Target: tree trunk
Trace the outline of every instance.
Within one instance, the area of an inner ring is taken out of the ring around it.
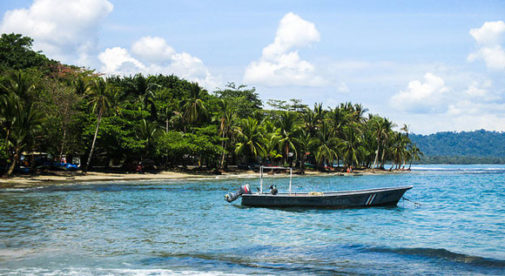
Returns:
[[[378,162],[378,158],[380,149],[380,143],[378,143],[378,147],[377,148],[375,157],[373,165],[374,170],[376,167]]]
[[[65,127],[63,130],[63,136],[61,144],[59,156],[59,160],[61,161],[64,150],[66,136],[67,132]]]
[[[11,176],[13,172],[19,158],[20,147],[18,146],[16,146],[15,151],[11,165],[10,165],[8,170],[6,174],[7,177]]]
[[[169,124],[169,120],[168,117],[165,121],[165,125],[166,133],[168,132]]]
[[[96,140],[100,124],[102,115],[102,110],[100,107],[100,109],[97,120],[97,124],[93,140],[91,148],[86,165],[83,171],[84,174],[86,174],[88,170],[92,157],[94,150]]]
[[[290,144],[286,143],[285,150],[285,160],[283,165],[287,163],[289,158],[289,145]],[[292,164],[289,164],[289,168],[290,166]]]
[[[10,134],[10,128],[8,128],[6,132],[5,145],[6,156],[10,155],[9,154],[9,144],[8,142],[10,141],[8,141]]]
[[[221,144],[222,146],[223,151],[222,154],[220,164],[219,166],[221,170],[224,168],[224,164],[226,152],[225,148],[226,146],[225,137],[225,133],[223,129],[223,133],[222,138],[223,139]]]
[[[303,154],[304,155],[302,155],[300,167],[301,169],[301,174],[304,175],[305,173],[305,150]]]
[[[384,168],[385,162],[384,157],[385,159],[385,155],[386,149],[384,145],[381,159],[381,168]]]

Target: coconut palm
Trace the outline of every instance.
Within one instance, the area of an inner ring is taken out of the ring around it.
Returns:
[[[87,173],[90,164],[95,147],[96,140],[98,133],[102,117],[112,106],[111,102],[114,97],[116,93],[111,85],[107,83],[104,79],[100,78],[95,78],[86,89],[86,96],[90,105],[93,113],[97,112],[97,119],[95,131],[88,159],[82,173]]]
[[[298,156],[299,161],[300,159],[300,165],[301,173],[304,174],[306,158],[306,156],[309,151],[311,141],[313,138],[308,130],[302,128],[298,135],[295,139],[295,144],[297,148]]]
[[[410,156],[409,160],[410,158],[409,170],[411,169],[412,161],[416,161],[420,160],[420,157],[424,155],[421,151],[417,146],[416,144],[412,144],[409,150]]]
[[[264,155],[264,138],[259,126],[258,121],[250,117],[246,119],[241,119],[239,126],[235,128],[237,139],[239,141],[236,145],[235,149],[235,153],[240,154],[244,154],[255,160],[260,156]]]
[[[45,116],[40,111],[36,110],[34,104],[24,105],[20,102],[15,102],[15,115],[16,119],[13,124],[9,138],[9,144],[13,150],[13,154],[11,159],[11,163],[6,174],[7,176],[11,175],[19,159],[21,153],[24,148],[34,143],[35,134],[40,130]]]
[[[19,100],[17,96],[12,93],[8,93],[0,96],[0,124],[2,129],[5,133],[5,139],[4,143],[6,151],[6,155],[9,155],[9,150],[8,143],[12,129],[12,128],[16,122],[17,118],[17,109]]]
[[[364,147],[362,146],[361,131],[356,123],[354,123],[343,127],[342,133],[343,135],[343,139],[339,147],[342,153],[343,160],[346,167],[350,167],[355,166],[359,164],[360,157],[364,154]]]
[[[139,124],[137,130],[136,135],[138,139],[145,141],[145,153],[141,155],[141,159],[143,159],[143,155],[148,156],[151,151],[154,141],[159,132],[159,129],[156,123],[150,122],[144,119],[142,119]]]
[[[395,132],[391,129],[397,125],[391,121],[387,120],[389,119],[384,119],[382,123],[383,123],[383,133],[381,141],[382,141],[382,148],[381,163],[380,168],[384,168],[385,163],[386,159],[386,153],[391,150],[395,133]]]
[[[377,141],[377,149],[375,153],[375,157],[374,161],[373,168],[376,168],[378,164],[378,160],[380,149],[381,145],[382,146],[383,152],[382,158],[384,158],[385,149],[386,141],[389,137],[391,130],[391,129],[396,125],[387,119],[383,118],[377,116],[373,118],[373,126],[375,134]]]
[[[280,135],[281,137],[280,142],[283,152],[283,163],[287,163],[288,158],[290,150],[292,150],[296,153],[296,148],[294,143],[300,129],[300,122],[298,117],[296,113],[292,112],[282,112],[277,122],[280,130]]]
[[[184,106],[184,114],[183,116],[186,122],[190,123],[194,123],[199,121],[203,119],[207,116],[207,109],[205,103],[203,99],[205,92],[200,87],[197,83],[191,83],[189,90],[190,94],[189,98],[186,102]]]
[[[407,149],[406,149],[408,144],[410,143],[410,139],[408,138],[404,135],[400,133],[395,133],[393,137],[393,141],[391,149],[391,151],[394,163],[396,165],[396,169],[399,169],[406,158]]]
[[[220,169],[224,168],[225,159],[226,157],[226,152],[227,142],[231,137],[232,133],[232,125],[236,118],[236,109],[231,105],[229,101],[221,99],[218,103],[219,107],[219,112],[217,118],[219,122],[219,134],[222,138],[221,143],[223,150],[220,163]]]
[[[310,146],[315,154],[316,163],[320,169],[324,169],[324,163],[333,164],[334,159],[338,159],[338,155],[336,150],[338,147],[340,140],[332,135],[332,131],[326,121],[322,121],[320,129],[317,133],[315,137],[311,140]]]
[[[147,111],[148,105],[150,108],[150,120],[157,120],[157,113],[156,106],[154,101],[156,88],[157,89],[161,87],[150,80],[150,77],[146,78],[141,74],[137,74],[133,77],[130,77],[127,82],[125,92],[125,96],[131,96],[131,99],[137,100],[142,103],[142,109]]]
[[[34,131],[40,126],[43,116],[36,109],[33,103],[34,99],[35,83],[32,77],[28,74],[22,71],[12,71],[0,80],[0,123],[5,133],[5,140],[4,140],[7,156],[12,155],[11,159],[11,164],[6,175],[11,175],[14,168],[19,157],[20,151],[23,148],[32,140]],[[11,149],[13,149],[14,155],[11,154]]]
[[[281,141],[280,131],[277,127],[274,131],[264,133],[264,153],[265,159],[271,162],[273,162],[277,159],[282,158],[283,156],[280,152],[279,147],[281,143],[280,141]]]

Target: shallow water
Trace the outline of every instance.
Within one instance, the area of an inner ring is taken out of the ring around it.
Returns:
[[[415,186],[396,207],[334,210],[246,208],[241,206],[239,200],[230,204],[224,201],[224,194],[248,182],[255,189],[258,180],[223,180],[130,182],[89,184],[0,190],[0,274],[15,275],[37,274],[60,275],[129,275],[202,274],[217,275],[240,274],[412,274],[505,274],[505,166],[478,165],[470,166],[432,166],[417,167],[411,174],[347,177],[294,177],[293,189],[299,191],[333,191],[411,185]],[[280,191],[287,190],[287,178],[265,179],[264,187],[275,183]]]

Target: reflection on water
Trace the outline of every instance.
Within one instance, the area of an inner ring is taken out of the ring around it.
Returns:
[[[240,199],[230,205],[222,199],[225,193],[249,182],[254,190],[258,183],[252,179],[167,182],[162,181],[108,183],[44,187],[20,190],[0,190],[0,274],[76,274],[80,275],[141,274],[190,274],[208,272],[213,275],[240,274],[438,274],[501,274],[505,269],[505,203],[505,167],[466,166],[459,168],[448,166],[428,167],[415,169],[412,174],[351,177],[295,177],[292,184],[299,191],[335,191],[394,186],[415,185],[405,196],[417,204],[402,200],[397,208],[380,208],[335,210],[247,208],[240,206]],[[265,179],[265,186],[275,183],[280,191],[287,189],[287,178]]]

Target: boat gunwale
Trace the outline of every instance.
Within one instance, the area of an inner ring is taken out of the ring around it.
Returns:
[[[247,197],[307,197],[314,198],[321,197],[344,196],[365,194],[385,192],[391,191],[402,190],[408,190],[414,187],[411,184],[410,186],[394,187],[380,188],[361,190],[342,191],[332,192],[322,192],[322,194],[310,194],[310,192],[296,193],[279,193],[275,195],[269,193],[265,193],[259,194],[260,193],[247,194],[243,194],[242,197],[246,196]]]

